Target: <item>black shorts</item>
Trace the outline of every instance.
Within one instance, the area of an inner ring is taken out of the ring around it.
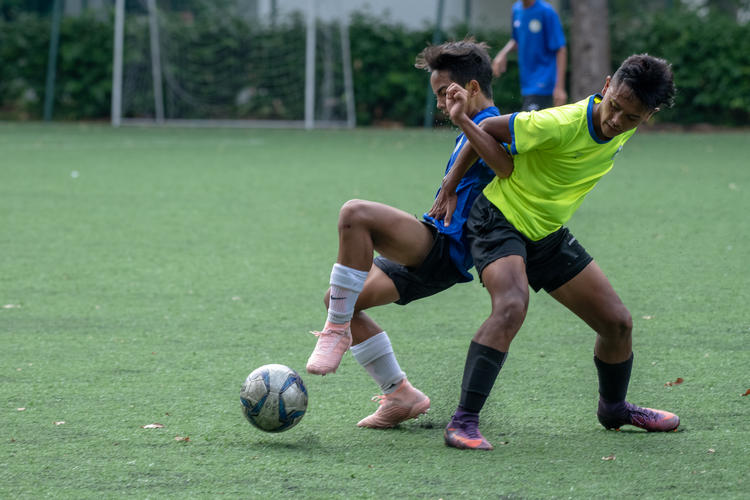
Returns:
[[[474,264],[480,276],[485,267],[496,260],[511,255],[518,255],[523,257],[526,264],[526,272],[530,286],[537,292],[541,289],[551,292],[567,282],[583,270],[593,259],[565,226],[537,241],[530,240],[516,229],[505,217],[500,210],[481,193],[474,203],[466,224],[466,235],[470,243]]]
[[[441,292],[460,282],[465,282],[469,280],[456,267],[450,257],[450,241],[431,224],[422,222],[433,231],[434,241],[433,246],[423,262],[419,267],[408,267],[380,256],[374,258],[374,264],[382,270],[394,283],[400,298],[395,303],[401,305]]]
[[[522,109],[524,111],[534,111],[549,108],[553,106],[553,95],[527,95],[523,96]]]

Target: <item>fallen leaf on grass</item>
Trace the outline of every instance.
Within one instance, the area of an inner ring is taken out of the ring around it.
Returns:
[[[666,383],[665,382],[665,386],[673,386],[682,384],[684,381],[684,379],[680,377],[678,377],[674,382],[670,381]]]
[[[27,409],[24,407],[19,407],[21,408],[17,408],[17,411],[22,412],[20,411],[24,411]]]
[[[740,396],[746,396],[750,395],[750,389],[746,389],[748,390],[743,394]]]
[[[709,448],[708,451],[708,453],[715,453],[716,450],[712,448]]]
[[[7,304],[3,305],[4,310],[5,309],[9,309],[20,308],[21,306],[17,304]]]
[[[181,436],[175,436],[174,440],[176,441],[187,442],[191,439],[190,438],[186,436],[185,437]]]
[[[616,460],[616,458],[614,454],[611,454],[611,455],[604,457],[602,457],[602,460],[605,461],[612,461]]]
[[[56,421],[55,420],[54,425],[59,426],[59,425],[63,425],[67,422],[63,421]]]
[[[641,317],[644,319],[647,320],[653,319],[654,316],[652,315],[645,315]]]
[[[166,427],[162,424],[158,423],[153,423],[147,425],[141,426],[141,428],[146,429],[153,429],[162,428]]]

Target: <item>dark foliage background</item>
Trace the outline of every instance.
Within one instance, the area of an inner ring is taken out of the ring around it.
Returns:
[[[686,124],[707,123],[717,125],[740,126],[750,124],[750,25],[742,25],[717,9],[699,13],[676,6],[651,10],[647,16],[628,15],[628,3],[614,2],[610,13],[613,70],[628,54],[646,52],[666,58],[673,63],[678,91],[675,108],[657,114],[658,121]],[[398,125],[417,126],[423,124],[428,85],[427,74],[413,67],[416,54],[433,39],[432,27],[415,30],[370,16],[355,15],[349,27],[358,125]],[[82,15],[62,19],[55,92],[55,120],[106,120],[110,112],[113,16],[87,11]],[[0,12],[0,119],[38,119],[42,116],[51,20],[45,1],[24,10],[8,1]],[[236,19],[218,29],[208,21],[187,39],[186,30],[176,30],[168,35],[181,49],[210,55],[216,53],[231,54],[248,49],[247,38],[250,33],[283,43],[304,41],[304,21],[299,18],[271,27],[259,27]],[[242,106],[223,112],[228,117],[273,117],[288,118],[300,113],[302,104],[296,97],[288,102],[270,101],[260,92]],[[508,72],[494,82],[494,98],[502,113],[518,109],[520,101],[517,65],[511,59]],[[282,78],[270,68],[248,68],[214,84],[214,93],[231,92],[243,85],[239,79],[252,75],[254,88],[265,89]],[[470,32],[465,26],[455,26],[443,32],[443,39],[458,39],[470,34],[490,44],[493,55],[508,39],[508,31]],[[146,24],[132,23],[127,26],[129,34],[143,49],[128,53],[129,64],[149,66]],[[210,82],[217,77],[206,64],[206,73],[199,81]],[[178,104],[167,99],[167,108],[174,109]],[[137,96],[147,105],[150,95]],[[444,122],[444,118],[436,114],[437,123]],[[294,78],[304,80],[302,72]]]

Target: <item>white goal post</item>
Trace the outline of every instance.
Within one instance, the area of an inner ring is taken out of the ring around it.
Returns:
[[[167,2],[160,6],[158,0],[115,0],[111,124],[116,127],[130,124],[145,125],[304,128],[354,127],[356,122],[348,23],[340,0],[306,0],[306,11],[283,14],[263,12],[258,3],[239,0],[193,0],[190,8],[180,11],[170,10]]]

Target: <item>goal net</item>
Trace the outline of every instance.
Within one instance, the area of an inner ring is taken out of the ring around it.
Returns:
[[[277,9],[277,1],[244,0],[116,0],[113,69],[112,124],[158,124],[206,126],[312,127],[353,127],[355,123],[351,62],[346,16],[342,15],[344,0],[313,0],[286,2],[286,10]]]

